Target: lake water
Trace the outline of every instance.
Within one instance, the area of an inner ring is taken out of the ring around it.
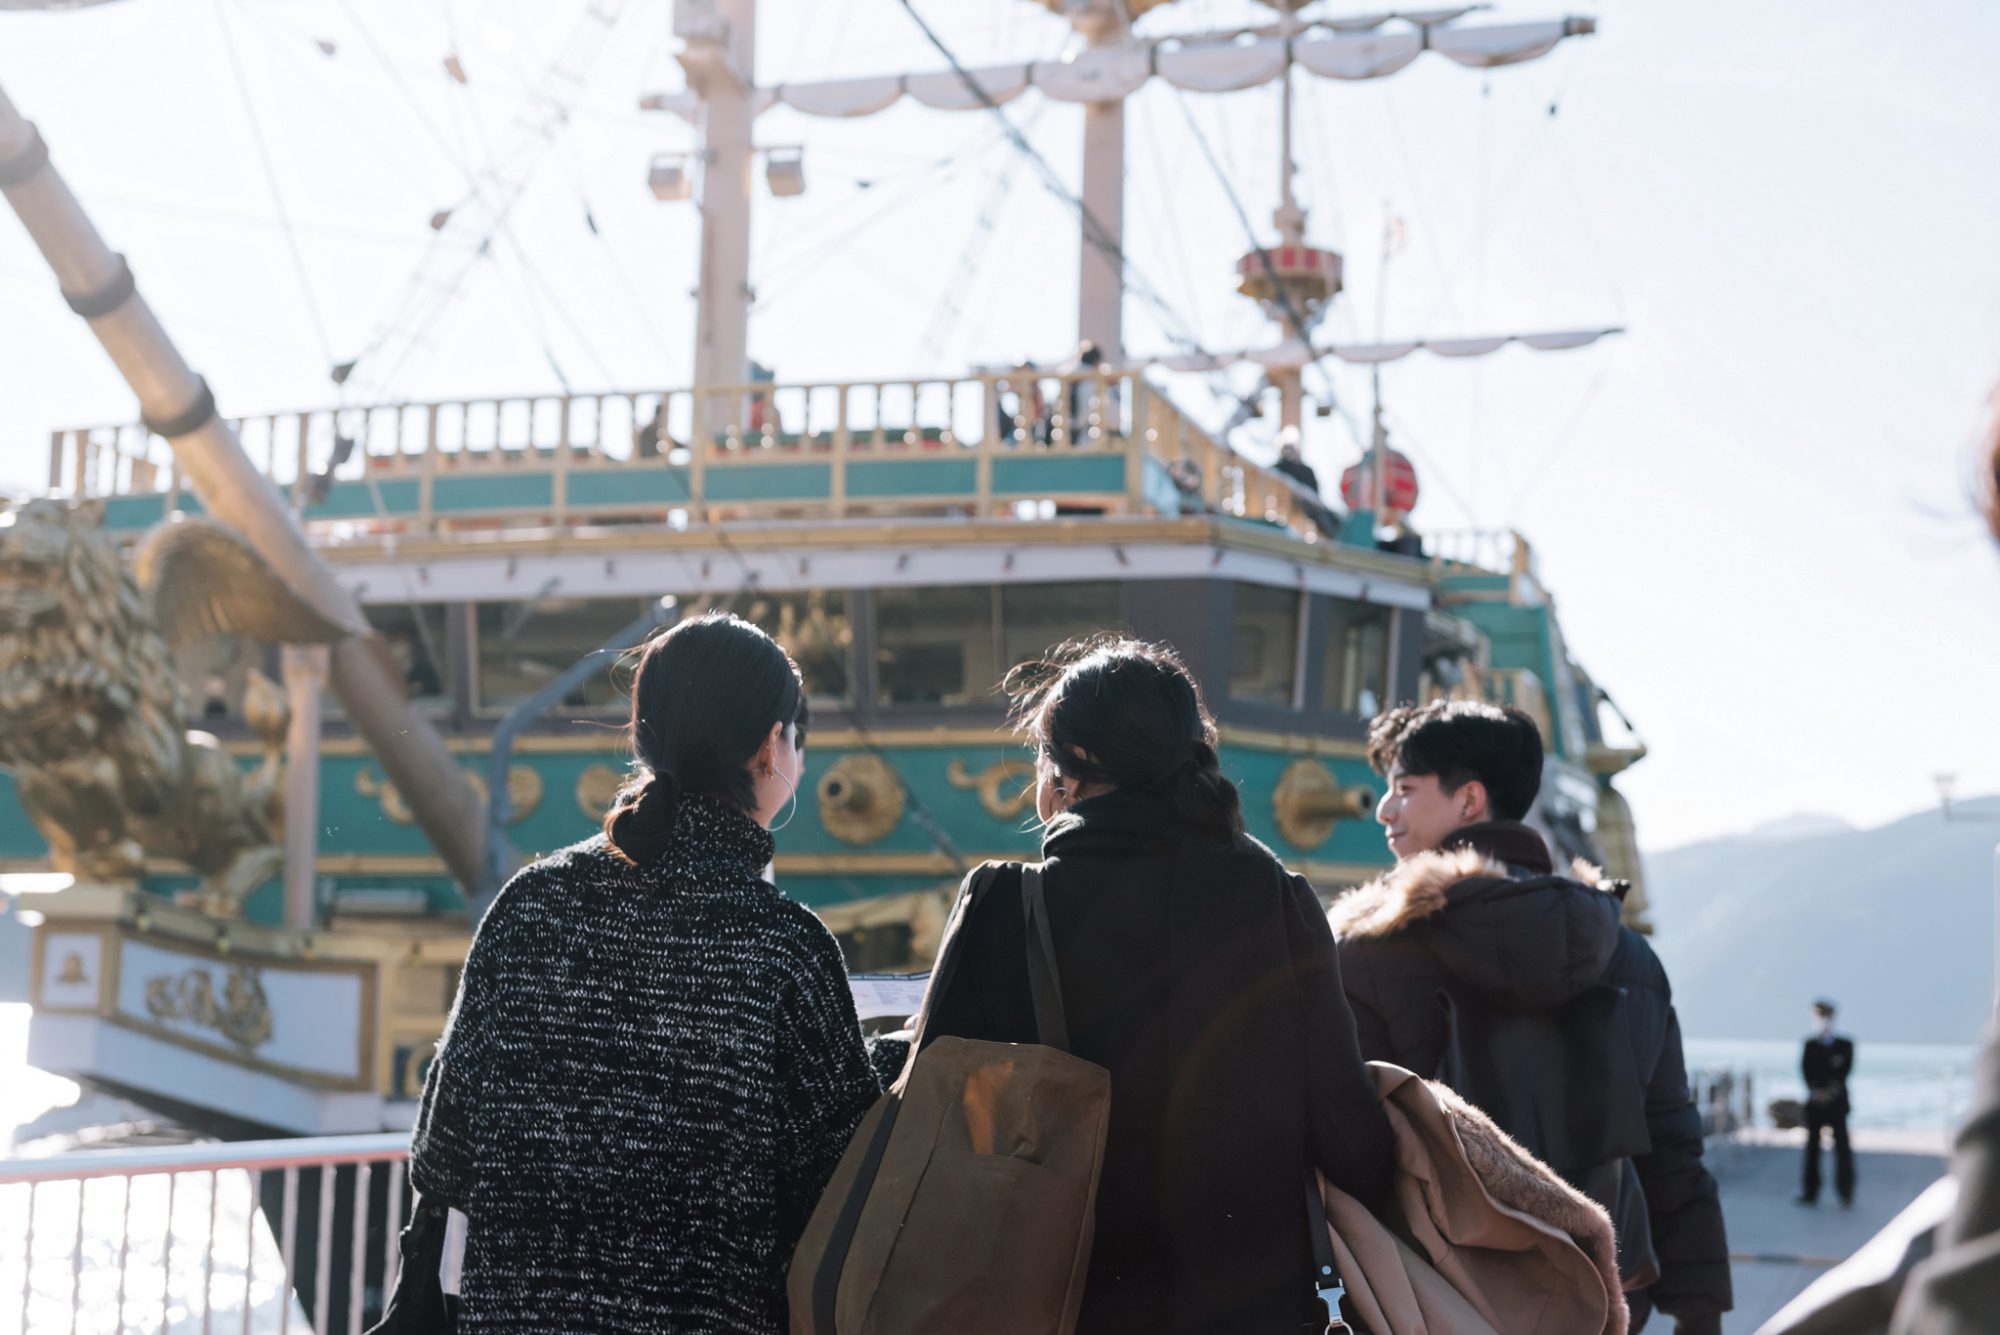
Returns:
[[[1932,1045],[1871,1043],[1857,1035],[1855,1069],[1849,1083],[1853,1126],[1926,1130],[1954,1126],[1965,1114],[1977,1048],[1970,1045]],[[1759,1124],[1768,1124],[1767,1110],[1772,1099],[1804,1097],[1800,1060],[1802,1041],[1689,1039],[1684,1042],[1689,1068],[1730,1069],[1752,1073]]]

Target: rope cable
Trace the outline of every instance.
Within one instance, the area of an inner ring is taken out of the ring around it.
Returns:
[[[330,367],[336,360],[298,238],[291,221],[262,126],[262,119],[256,114],[246,75],[228,18],[225,0],[215,0],[215,13],[245,117],[249,124],[269,194],[281,225],[287,248],[314,333],[326,365]]]
[[[1045,189],[1075,213],[1083,227],[1083,240],[1111,262],[1122,292],[1136,296],[1162,316],[1161,332],[1182,351],[1206,358],[1212,356],[1193,333],[1190,325],[1129,260],[1120,241],[1114,237],[1081,198],[1068,189],[1057,172],[1023,134],[1006,113],[916,10],[913,0],[899,1],[929,43],[939,52],[961,83],[1001,126],[1008,142],[1035,167]],[[1215,399],[1249,407],[1250,401],[1227,385],[1227,378],[1212,370],[1207,377]],[[1214,386],[1219,378],[1224,386],[1219,392]],[[1226,431],[1222,446],[1227,449]]]

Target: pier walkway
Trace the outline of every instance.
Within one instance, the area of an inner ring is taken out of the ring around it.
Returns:
[[[1710,1142],[1710,1166],[1720,1183],[1733,1261],[1736,1309],[1725,1319],[1724,1335],[1750,1335],[1827,1270],[1856,1251],[1945,1171],[1947,1144],[1942,1130],[1930,1133],[1857,1129],[1853,1136],[1857,1160],[1857,1195],[1853,1209],[1841,1209],[1829,1185],[1816,1208],[1796,1206],[1803,1141],[1802,1132],[1756,1131],[1732,1142]],[[1825,1166],[1830,1179],[1830,1152]]]

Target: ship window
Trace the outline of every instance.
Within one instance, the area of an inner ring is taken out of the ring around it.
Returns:
[[[1081,582],[1077,583],[1001,585],[1001,662],[1006,668],[1044,656],[1048,650],[1075,636],[1118,628],[1122,620],[1121,589],[1115,582]]]
[[[449,655],[446,606],[442,604],[382,604],[365,609],[369,621],[385,642],[411,701],[421,707],[446,708],[450,697]]]
[[[995,599],[991,585],[885,589],[876,594],[876,651],[879,701],[884,704],[965,704],[985,697],[995,681]]]
[[[852,634],[846,592],[839,590],[817,590],[791,593],[757,593],[743,614],[784,646],[799,667],[811,699],[842,703],[850,698],[848,657]]]
[[[517,704],[556,678],[584,655],[636,620],[646,607],[639,599],[596,599],[543,598],[512,602],[479,604],[476,609],[475,630],[476,694],[481,709],[502,710]],[[629,667],[612,664],[566,693],[555,709],[614,710],[624,703],[630,684]]]
[[[1368,719],[1375,716],[1388,706],[1391,609],[1344,601],[1336,604],[1323,691],[1324,707],[1331,712]]]
[[[1301,597],[1298,591],[1237,582],[1234,588],[1230,674],[1230,695],[1235,700],[1289,707],[1294,705],[1300,623]]]

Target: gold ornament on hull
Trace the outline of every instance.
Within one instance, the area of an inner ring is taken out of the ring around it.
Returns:
[[[67,503],[44,498],[0,513],[0,763],[13,773],[21,802],[46,841],[54,868],[87,880],[135,882],[151,856],[182,861],[202,877],[199,901],[206,912],[233,916],[245,895],[275,874],[281,862],[281,753],[289,714],[281,690],[259,674],[250,674],[244,716],[263,745],[263,762],[244,772],[210,734],[188,728],[188,709],[172,658],[175,650],[210,636],[232,633],[272,643],[329,643],[360,628],[334,625],[309,608],[239,537],[206,520],[182,518],[158,526],[141,542],[129,571],[102,523],[102,502]]]
[[[70,986],[84,986],[90,983],[81,954],[75,951],[69,951],[64,955],[56,982],[61,985]]]
[[[981,805],[995,820],[1012,821],[1020,817],[1032,800],[1034,768],[1031,762],[1015,759],[1005,759],[995,762],[976,774],[970,772],[962,759],[954,758],[947,769],[947,780],[955,788],[976,790]]]
[[[1342,786],[1322,760],[1302,757],[1288,766],[1282,774],[1272,796],[1273,818],[1284,840],[1300,850],[1310,850],[1325,842],[1341,820],[1363,819],[1375,808],[1376,794],[1365,785]]]
[[[186,1023],[212,1030],[249,1052],[271,1039],[274,1022],[259,971],[254,965],[232,965],[224,981],[222,998],[216,998],[213,977],[207,967],[192,967],[178,975],[162,974],[146,981],[144,993],[148,1014],[157,1020]]]
[[[509,825],[519,824],[536,809],[543,795],[543,782],[539,772],[529,765],[512,765],[508,772]],[[414,814],[393,783],[364,768],[355,776],[355,791],[361,796],[378,800],[384,816],[398,825],[414,824]],[[483,772],[467,769],[464,774],[483,805],[488,799],[487,779]]]
[[[822,824],[837,840],[857,845],[875,842],[889,833],[901,819],[907,799],[906,789],[893,769],[879,757],[866,754],[848,754],[832,765],[818,784],[818,804]]]
[[[579,775],[575,790],[575,800],[580,811],[595,824],[601,824],[628,778],[628,772],[606,765],[594,764],[589,766]]]

